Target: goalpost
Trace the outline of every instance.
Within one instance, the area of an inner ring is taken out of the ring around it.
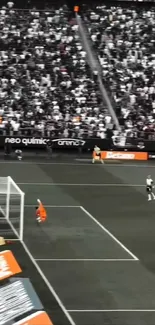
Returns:
[[[24,200],[25,194],[18,186],[13,179],[9,176],[7,177],[0,177],[0,223],[4,224],[9,225],[9,230],[8,228],[3,226],[3,229],[4,235],[6,231],[6,234],[10,232],[10,227],[12,232],[22,241],[23,241],[24,216]],[[1,234],[1,228],[0,230],[0,236]]]

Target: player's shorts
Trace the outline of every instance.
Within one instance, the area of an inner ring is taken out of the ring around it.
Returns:
[[[40,223],[45,222],[47,218],[48,217],[41,217],[39,216],[35,219]]]
[[[101,152],[99,153],[95,153],[95,158],[97,159],[101,159]]]
[[[41,217],[41,222],[45,222],[47,218],[48,217]]]
[[[153,192],[152,191],[152,186],[150,185],[149,187],[147,184],[146,188],[146,192],[149,193]]]

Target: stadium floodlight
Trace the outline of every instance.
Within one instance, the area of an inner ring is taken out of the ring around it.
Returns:
[[[5,219],[6,225],[7,223],[10,227],[13,234],[14,233],[22,242],[23,240],[24,216],[24,200],[25,194],[18,186],[13,179],[9,176],[7,177],[0,177],[0,211],[1,215],[0,218],[1,220]]]

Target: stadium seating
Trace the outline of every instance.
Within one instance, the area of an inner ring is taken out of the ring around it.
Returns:
[[[126,135],[138,137],[144,137],[154,139],[155,113],[155,8],[147,8],[140,6],[123,7],[119,6],[96,6],[93,10],[88,8],[85,12],[85,19],[95,50],[97,51],[103,74],[103,81],[110,89],[116,103],[116,110],[120,124]]]
[[[0,51],[0,72],[1,76],[0,85],[0,113],[1,119],[0,129],[3,134],[8,133],[30,135],[75,137],[91,136],[94,129],[98,131],[98,124],[102,125],[105,113],[97,86],[85,58],[85,53],[82,48],[77,31],[76,19],[70,18],[69,10],[65,7],[58,10],[45,11],[29,10],[15,10],[2,8],[0,12],[0,19],[1,47],[4,51]],[[98,117],[95,120],[94,115]]]
[[[6,7],[2,7],[0,11],[0,108],[0,134],[46,136],[81,137],[98,137],[105,138],[107,127],[114,128],[107,110],[102,101],[96,80],[89,67],[86,60],[86,54],[81,45],[76,19],[71,17],[69,9],[65,6],[58,9],[51,9],[45,11],[13,9],[13,2],[9,2]],[[149,137],[154,138],[155,112],[155,8],[148,9],[140,7],[125,8],[118,6],[97,6],[92,9],[87,8],[83,14],[83,20],[88,29],[102,68],[103,82],[109,90],[116,103],[116,112],[124,134],[133,137]]]

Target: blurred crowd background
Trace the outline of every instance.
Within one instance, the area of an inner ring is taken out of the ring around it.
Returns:
[[[98,72],[92,71],[89,64],[86,53],[82,45],[76,16],[66,4],[55,7],[50,5],[42,11],[36,7],[18,9],[14,2],[10,1],[0,8],[0,135],[20,135],[77,138],[99,137],[103,139],[110,136],[120,136],[150,139],[155,139],[155,7],[133,5],[129,7],[118,4],[97,5],[83,6],[81,16],[92,50],[96,55],[101,68],[101,77],[111,103],[119,122],[120,130],[118,130],[106,104],[102,99],[98,83]]]

